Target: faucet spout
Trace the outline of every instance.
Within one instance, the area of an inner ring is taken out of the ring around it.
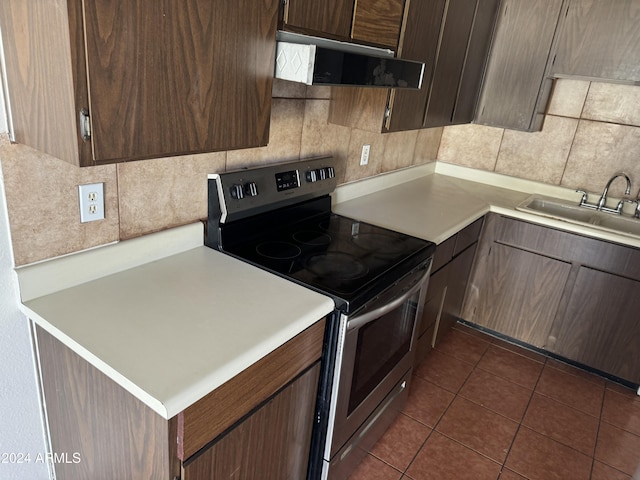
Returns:
[[[622,172],[617,172],[614,176],[610,178],[605,187],[601,197],[600,198],[598,204],[597,209],[600,210],[605,206],[607,198],[608,191],[612,183],[616,178],[621,177],[625,178],[626,182],[626,186],[625,195],[629,195],[631,191],[631,181],[629,177],[626,173]]]

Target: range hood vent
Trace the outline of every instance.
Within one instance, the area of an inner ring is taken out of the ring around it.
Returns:
[[[398,59],[394,57],[394,51],[280,31],[277,35],[277,44],[275,78],[313,85],[421,89],[424,70],[424,63]]]

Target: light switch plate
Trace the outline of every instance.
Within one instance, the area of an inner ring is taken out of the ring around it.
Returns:
[[[80,222],[83,223],[99,220],[103,220],[105,218],[104,205],[104,183],[97,183],[93,184],[78,185],[79,193],[80,217]]]

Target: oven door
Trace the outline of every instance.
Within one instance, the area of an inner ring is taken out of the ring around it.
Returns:
[[[431,265],[430,259],[411,272],[396,284],[385,291],[351,317],[343,317],[341,327],[342,339],[341,364],[337,373],[338,381],[334,407],[333,436],[330,451],[331,458],[341,448],[366,420],[411,368],[413,360],[413,341],[416,322],[421,312]]]

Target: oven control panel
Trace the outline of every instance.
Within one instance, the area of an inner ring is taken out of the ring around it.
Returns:
[[[282,192],[282,191],[300,187],[300,181],[299,174],[298,170],[292,170],[290,171],[275,173],[276,188],[278,192]]]
[[[320,158],[267,166],[209,175],[209,203],[216,202],[221,214],[220,223],[228,222],[255,214],[331,193],[337,184],[333,157]]]

